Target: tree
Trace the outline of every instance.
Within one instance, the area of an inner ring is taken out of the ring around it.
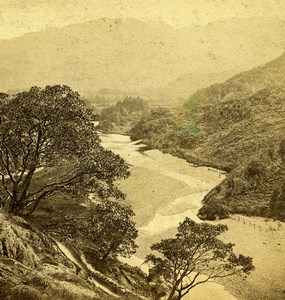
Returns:
[[[95,255],[97,260],[98,259],[105,261],[110,257],[114,258],[118,255],[125,257],[129,257],[136,252],[137,245],[135,243],[138,233],[132,218],[135,215],[131,207],[122,205],[116,201],[106,200],[100,200],[91,204],[87,211],[81,216],[71,216],[63,218],[47,225],[45,229],[53,232],[72,240],[74,244],[78,245],[77,241],[85,241],[84,245],[88,248],[92,248],[92,255]]]
[[[197,224],[192,220],[187,218],[178,226],[178,232],[175,238],[165,239],[158,243],[152,245],[151,249],[158,252],[158,256],[151,254],[146,257],[146,261],[151,265],[150,274],[163,277],[170,287],[170,292],[167,300],[180,299],[196,286],[204,283],[210,280],[244,273],[249,274],[254,268],[252,264],[252,258],[241,255],[238,256],[233,253],[233,244],[229,243],[224,243],[216,237],[228,229],[226,225],[213,225],[206,223]]]
[[[3,96],[0,102],[0,176],[2,183],[0,190],[0,206],[13,214],[24,215],[29,215],[36,209],[40,201],[57,192],[71,192],[79,191],[83,193],[94,193],[103,198],[113,197],[122,199],[123,195],[114,184],[116,179],[128,177],[128,168],[123,159],[100,146],[100,140],[92,123],[93,115],[92,111],[87,108],[77,92],[72,91],[68,86],[55,85],[44,88],[32,87],[29,91],[20,93],[12,97]]]
[[[102,109],[100,117],[100,121],[99,128],[105,131],[110,131],[116,126],[128,126],[128,127],[132,126],[138,122],[140,118],[150,110],[147,102],[139,97],[127,97],[122,101],[120,101],[113,105],[107,108]]]
[[[95,245],[101,259],[105,260],[110,256],[114,257],[118,255],[125,257],[129,257],[136,252],[137,245],[135,243],[138,233],[134,223],[131,218],[135,215],[132,209],[127,206],[123,206],[116,202],[107,200],[99,202],[92,207],[89,220],[87,221],[89,230],[88,237]]]
[[[151,139],[157,140],[166,133],[171,128],[175,125],[175,121],[173,112],[170,109],[161,107],[159,108],[152,109],[150,113],[143,116],[139,121],[130,131],[131,140],[142,139],[147,142],[153,140]]]

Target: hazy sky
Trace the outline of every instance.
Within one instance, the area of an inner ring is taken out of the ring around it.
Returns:
[[[285,0],[171,0],[68,0],[0,0],[0,39],[18,36],[31,31],[37,31],[49,27],[61,26],[95,19],[104,17],[117,18],[131,17],[143,20],[163,21],[174,26],[184,26],[194,24],[204,24],[215,20],[236,17],[267,16],[285,19]]]

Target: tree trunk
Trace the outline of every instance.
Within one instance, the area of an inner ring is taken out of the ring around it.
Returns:
[[[29,171],[21,187],[20,189],[19,187],[20,193],[20,194],[18,197],[17,202],[17,206],[14,210],[14,213],[18,214],[17,213],[21,214],[23,209],[24,209],[24,202],[26,199],[28,191],[31,185],[32,180],[36,169],[36,163]]]
[[[181,290],[180,292],[179,290],[178,295],[176,298],[177,300],[181,300],[183,296],[182,295]]]
[[[171,291],[167,299],[168,300],[173,300],[174,298],[175,293],[176,291],[175,286]]]
[[[113,243],[111,246],[105,253],[102,257],[102,259],[104,262],[108,259],[107,258],[113,250],[114,250],[115,246]]]

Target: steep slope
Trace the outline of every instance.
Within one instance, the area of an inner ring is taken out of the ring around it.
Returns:
[[[196,103],[203,104],[214,103],[234,99],[238,99],[243,97],[252,95],[256,92],[264,88],[276,85],[280,85],[281,86],[285,84],[285,80],[284,76],[285,70],[285,53],[284,53],[272,61],[252,69],[252,70],[240,73],[227,80],[226,82],[211,85],[211,86],[201,90],[199,90],[189,97],[189,98],[184,104],[184,108],[191,108]]]
[[[212,161],[220,162],[224,161],[236,166],[250,158],[249,153],[253,154],[257,153],[266,146],[276,145],[281,142],[285,135],[285,124],[284,120],[285,114],[285,88],[277,86],[261,90],[252,96],[218,103],[209,105],[203,107],[203,111],[197,118],[198,127],[200,128],[202,137],[193,154],[199,158],[210,156]]]
[[[214,85],[198,91],[191,96],[177,112],[171,113],[166,111],[154,112],[140,121],[132,130],[132,139],[143,139],[146,144],[151,147],[156,147],[184,158],[190,162],[217,167],[231,172],[229,176],[205,198],[205,206],[200,212],[201,217],[213,219],[217,215],[224,217],[235,212],[275,217],[283,220],[285,211],[284,199],[282,189],[285,179],[283,156],[283,146],[285,138],[285,85],[284,77],[285,71],[285,53],[277,59],[265,65],[237,75],[233,77],[224,83]]]
[[[60,300],[97,300],[126,299],[148,299],[138,294],[139,288],[134,293],[132,285],[137,286],[141,284],[142,275],[136,270],[126,265],[114,262],[114,265],[108,270],[109,274],[104,274],[95,269],[88,264],[83,253],[77,252],[72,248],[61,243],[56,240],[48,234],[44,233],[19,217],[9,215],[0,209],[0,298],[4,300],[17,300],[24,299],[45,300],[49,299]],[[114,280],[114,269],[117,272],[118,280]]]
[[[223,82],[235,74],[237,72],[231,71],[226,71],[224,72],[202,73],[194,73],[183,75],[174,80],[173,80],[164,86],[158,89],[154,89],[148,92],[150,95],[161,99],[185,99],[191,95],[198,90],[205,88],[215,83]]]
[[[266,18],[252,18],[250,19],[231,19],[197,27],[174,28],[162,23],[144,22],[132,19],[115,20],[111,19],[104,19],[58,28],[47,29],[40,32],[26,34],[18,38],[0,41],[0,90],[17,89],[33,85],[42,85],[57,83],[65,83],[82,92],[93,92],[102,88],[120,89],[135,94],[154,87],[164,86],[168,82],[184,74],[197,73],[222,72],[229,70],[244,70],[274,58],[280,54],[284,47],[284,22],[276,19]]]
[[[260,145],[269,144],[270,139],[272,143],[281,142],[281,136],[285,133],[284,114],[285,110],[284,97],[285,75],[285,53],[271,62],[247,72],[243,72],[220,84],[215,84],[205,89],[195,92],[183,105],[182,109],[185,114],[183,121],[195,120],[199,128],[200,138],[200,143],[191,154],[205,160],[210,157],[212,162],[216,162],[221,165],[226,162],[236,166],[247,159],[248,153],[255,153],[260,149]]]
[[[205,114],[203,124],[205,131],[205,137],[194,151],[196,157],[209,157],[219,165],[226,161],[236,167],[225,180],[204,199],[205,207],[201,210],[201,214],[215,214],[215,207],[222,207],[231,212],[274,216],[284,220],[284,206],[280,205],[280,211],[273,211],[274,191],[281,188],[285,181],[284,147],[285,135],[285,87],[276,87],[263,90],[250,97],[217,104],[214,109],[213,105]]]
[[[54,241],[49,237],[36,230],[31,228],[29,224],[20,218],[9,216],[1,210],[0,213],[1,226],[0,237],[0,270],[1,274],[0,279],[0,298],[17,300],[20,299],[48,299],[49,296],[55,299],[110,299],[102,292],[86,282],[87,274],[83,271],[79,273],[80,268],[66,257],[59,249]]]

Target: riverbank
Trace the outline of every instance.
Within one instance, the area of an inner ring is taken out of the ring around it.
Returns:
[[[101,138],[105,147],[121,155],[130,165],[131,176],[127,179],[119,183],[120,189],[128,196],[124,203],[131,206],[136,214],[135,220],[139,231],[139,235],[137,242],[139,247],[135,256],[128,260],[124,260],[129,264],[139,266],[145,270],[146,266],[142,264],[145,257],[150,251],[149,247],[154,243],[174,235],[179,224],[187,216],[200,222],[196,215],[201,205],[201,202],[206,193],[219,183],[225,176],[218,170],[206,167],[198,167],[191,165],[184,160],[173,156],[169,154],[165,154],[157,150],[152,150],[141,153],[140,149],[145,146],[130,141],[127,136],[121,136],[117,134],[113,135],[102,135]],[[235,300],[237,299],[224,289],[222,285],[213,282],[205,284],[203,287],[198,287],[191,292],[191,298],[203,300],[213,299],[214,300]],[[184,299],[189,299],[187,294]]]
[[[199,221],[195,215],[201,204],[204,194],[215,186],[225,177],[217,170],[206,167],[195,167],[184,160],[156,150],[138,152],[145,146],[130,141],[127,136],[113,135],[111,140],[109,134],[102,138],[104,145],[122,156],[131,166],[131,176],[126,180],[120,182],[120,187],[127,196],[125,203],[132,206],[136,214],[135,220],[139,229],[139,236],[137,240],[139,247],[137,254],[128,263],[139,265],[143,262],[145,255],[149,253],[149,246],[163,238],[167,238],[175,234],[177,225],[187,216]],[[232,299],[247,300],[279,300],[284,299],[283,279],[285,278],[285,268],[283,262],[285,260],[284,241],[285,234],[284,229],[270,231],[269,227],[276,227],[278,222],[269,221],[265,222],[265,218],[248,218],[236,215],[236,220],[232,219],[217,221],[228,225],[230,230],[224,235],[225,241],[236,243],[236,251],[253,257],[256,270],[245,280],[235,278],[224,280],[222,283],[231,294],[225,291],[221,285],[213,284],[203,285],[192,290],[190,296],[184,299],[207,300],[228,300]],[[251,222],[256,225],[245,225]]]
[[[211,285],[198,287],[193,290],[187,299],[208,300],[208,299],[219,300],[228,300],[234,295],[235,299],[244,300],[280,300],[284,299],[284,288],[285,268],[284,264],[285,256],[285,228],[284,224],[277,221],[270,220],[263,218],[234,215],[231,219],[209,222],[215,224],[220,223],[228,225],[229,229],[223,236],[224,241],[234,243],[236,252],[251,256],[253,260],[256,270],[249,275],[246,280],[239,278],[229,278],[221,282],[232,295],[222,296],[224,292],[219,290],[220,287]],[[126,201],[133,207],[137,214],[136,219],[140,234],[137,241],[140,246],[135,256],[141,259],[133,263],[142,263],[143,259],[149,252],[149,246],[163,238],[167,238],[176,234],[176,224],[186,216],[196,218],[184,201],[187,193],[196,192],[185,184],[177,181],[167,176],[139,167],[131,167],[132,176],[124,182],[120,183],[121,188],[128,196]],[[147,218],[140,214],[146,213]]]
[[[159,149],[164,153],[168,153],[176,157],[186,160],[188,163],[193,164],[196,166],[208,167],[221,170],[222,171],[228,173],[229,173],[236,167],[232,164],[223,162],[216,162],[204,159],[199,158],[192,156],[194,155],[189,153],[191,152],[186,150],[188,149],[175,148],[177,149]],[[150,149],[152,147],[148,146],[149,150]]]

